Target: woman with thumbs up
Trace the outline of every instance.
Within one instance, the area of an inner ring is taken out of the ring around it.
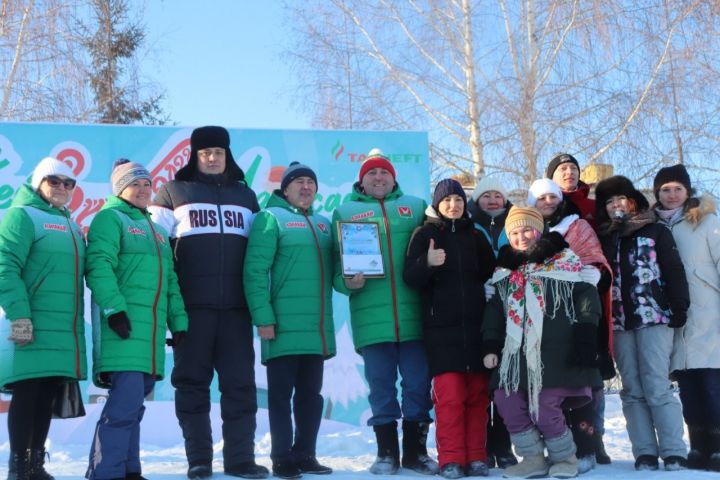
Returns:
[[[487,241],[474,229],[467,212],[466,194],[459,183],[451,178],[438,182],[434,193],[432,205],[426,210],[427,220],[415,233],[410,242],[404,270],[405,283],[422,292],[423,310],[423,336],[433,383],[432,394],[436,415],[436,442],[441,475],[446,478],[488,475],[486,441],[487,408],[489,402],[487,370],[483,366],[480,354],[481,336],[480,331],[485,303],[484,284],[492,274],[495,264],[495,257]]]

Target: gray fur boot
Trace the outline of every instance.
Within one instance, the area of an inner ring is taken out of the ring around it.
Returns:
[[[508,478],[539,478],[548,474],[548,468],[544,456],[544,444],[537,429],[534,427],[529,430],[516,434],[511,434],[510,437],[515,449],[516,454],[522,457],[522,461],[515,465],[509,466],[503,470],[503,477]]]
[[[547,447],[550,460],[552,464],[548,472],[551,477],[558,478],[572,478],[578,475],[576,452],[576,447],[570,430],[568,429],[561,436],[551,439],[545,439],[545,443]]]

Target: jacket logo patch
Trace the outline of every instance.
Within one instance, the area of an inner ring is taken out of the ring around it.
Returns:
[[[413,215],[411,207],[407,206],[398,206],[398,212],[399,216],[404,217],[413,217]]]
[[[329,233],[327,228],[325,224],[321,223],[319,223],[318,222],[317,227],[323,234],[327,234]]]
[[[55,224],[45,223],[43,226],[45,230],[53,230],[57,231],[66,232],[68,228],[64,225],[60,224]]]
[[[357,214],[352,216],[350,220],[353,221],[359,220],[364,218],[368,218],[374,216],[374,212],[372,211],[368,211],[366,212]]]
[[[166,243],[164,235],[163,235],[159,233],[155,233],[155,237],[158,242],[164,245]]]
[[[135,227],[129,226],[128,229],[128,233],[129,233],[133,235],[138,235],[145,236],[146,234],[147,233],[143,230]]]
[[[289,222],[287,222],[286,225],[287,228],[306,228],[307,226],[305,222],[293,221]]]

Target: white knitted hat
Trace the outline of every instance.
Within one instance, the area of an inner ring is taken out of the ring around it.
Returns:
[[[479,181],[471,196],[472,200],[476,202],[482,194],[489,191],[497,191],[503,196],[506,201],[508,200],[508,195],[504,186],[501,182],[498,175],[487,175]]]
[[[35,168],[31,180],[31,185],[35,191],[37,190],[44,179],[50,175],[59,175],[67,177],[71,179],[75,179],[75,176],[70,167],[66,164],[53,157],[44,157]]]
[[[562,200],[563,196],[561,189],[555,182],[547,178],[543,178],[534,181],[531,185],[528,192],[527,203],[528,206],[535,207],[538,199],[540,197],[547,194],[554,194]]]

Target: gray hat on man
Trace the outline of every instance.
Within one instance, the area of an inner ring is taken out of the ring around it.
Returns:
[[[317,185],[317,178],[315,172],[308,166],[295,161],[291,163],[284,172],[281,180],[280,191],[284,192],[288,185],[294,180],[301,177],[310,177]]]

